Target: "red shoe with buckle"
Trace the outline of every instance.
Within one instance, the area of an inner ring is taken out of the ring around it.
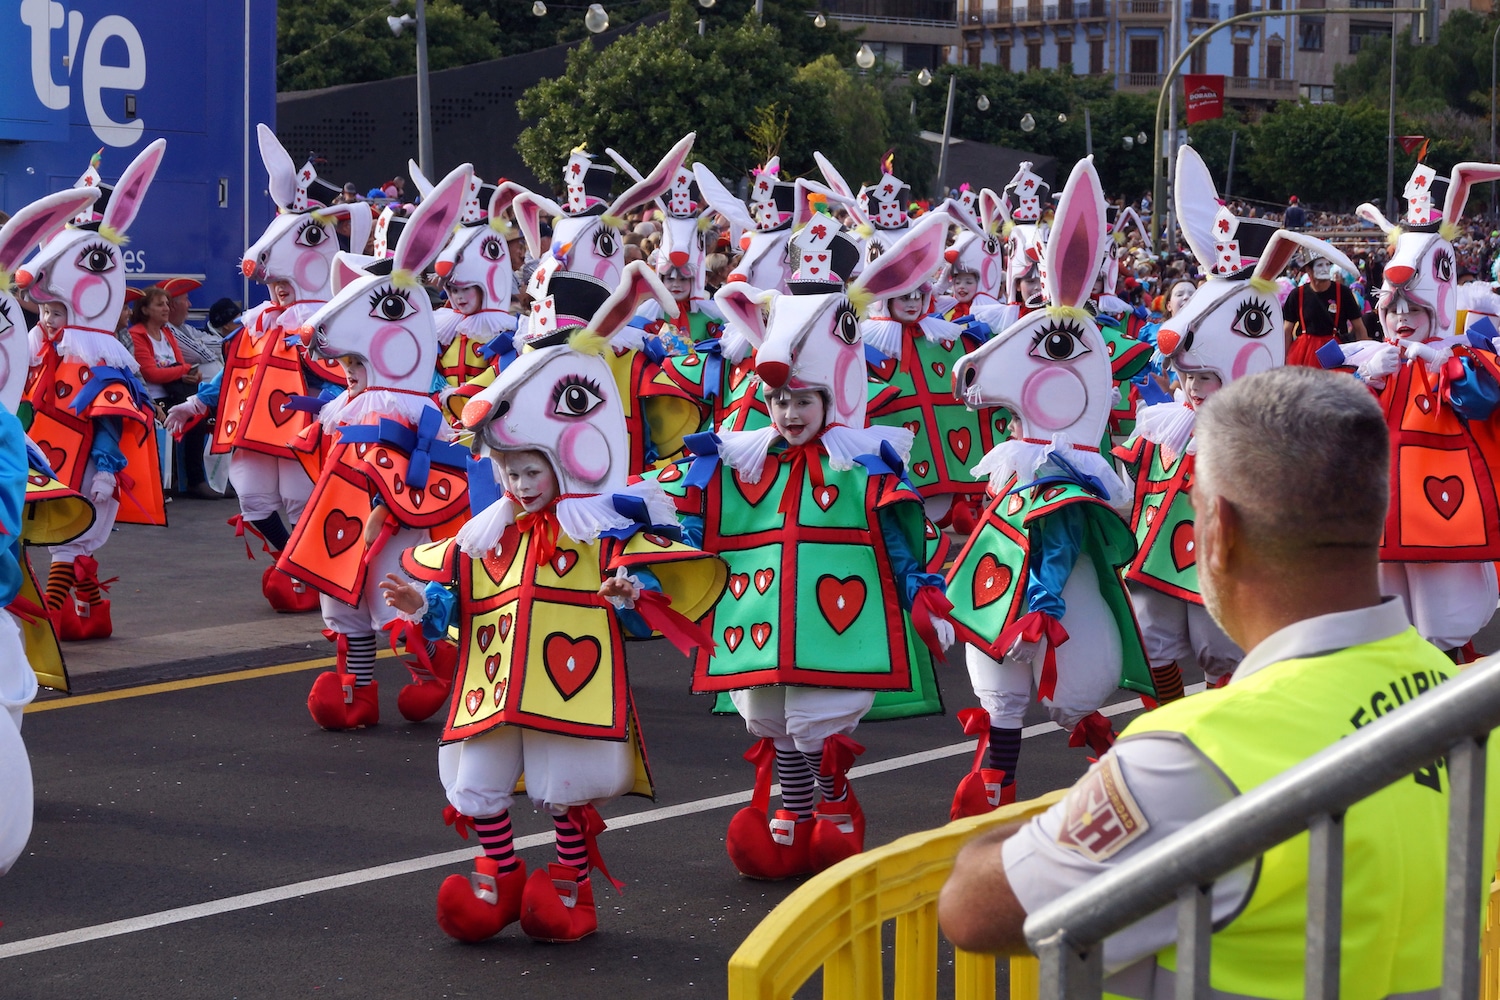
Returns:
[[[261,582],[263,595],[274,610],[279,613],[302,613],[318,610],[320,605],[318,594],[303,582],[281,571],[274,563],[264,571]]]
[[[864,847],[865,817],[854,793],[846,784],[847,795],[841,802],[821,802],[815,810],[810,849],[813,871],[822,871],[847,858],[862,852]]]
[[[402,687],[397,696],[397,707],[402,717],[411,722],[422,722],[433,716],[447,703],[451,690],[451,680],[443,680],[434,678],[415,682]]]
[[[1016,787],[1014,783],[1007,785],[1003,783],[1006,776],[1004,771],[988,768],[983,768],[965,775],[956,791],[950,810],[950,821],[985,814],[1001,806],[1014,803],[1016,799]]]
[[[1115,742],[1116,736],[1108,719],[1095,710],[1078,723],[1071,732],[1068,743],[1069,747],[1081,747],[1087,744],[1097,755],[1103,755]]]
[[[111,637],[112,632],[110,601],[104,598],[96,604],[90,604],[69,593],[55,619],[58,637],[62,641],[79,641]]]
[[[532,939],[554,943],[573,943],[597,931],[597,916],[591,880],[571,866],[552,862],[544,868],[533,872],[527,881],[522,895],[520,921],[522,931]]]
[[[492,937],[520,917],[523,891],[527,883],[527,874],[524,862],[509,872],[500,875],[496,860],[482,855],[475,859],[475,870],[467,877],[455,874],[448,877],[441,885],[437,900],[437,922],[443,931],[456,940],[472,943]]]
[[[812,857],[812,837],[814,822],[797,822],[795,814],[785,810],[776,810],[768,825],[766,814],[752,806],[740,810],[732,819],[726,835],[726,848],[735,869],[748,878],[763,880],[781,880],[811,873],[815,870]]]
[[[316,678],[308,697],[308,708],[315,723],[326,730],[341,731],[377,724],[379,720],[378,682],[372,681],[368,686],[358,687],[354,675],[329,670]]]

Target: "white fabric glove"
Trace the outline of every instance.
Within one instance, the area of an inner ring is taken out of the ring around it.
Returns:
[[[1401,366],[1400,348],[1393,344],[1385,344],[1370,353],[1368,357],[1360,364],[1356,372],[1357,376],[1364,381],[1383,385],[1384,379],[1397,371]]]
[[[631,592],[629,597],[610,596],[605,599],[618,610],[630,610],[634,608],[642,590],[639,578],[628,574],[624,566],[617,568],[616,578],[626,580],[631,585]]]
[[[1445,346],[1438,348],[1426,343],[1405,339],[1398,341],[1405,352],[1406,356],[1420,360],[1432,371],[1439,369],[1452,355],[1452,347]]]
[[[1031,641],[1018,637],[1014,642],[1007,654],[1007,658],[1025,664],[1033,664],[1042,651],[1045,640]]]
[[[116,477],[113,473],[105,471],[96,471],[90,483],[88,494],[91,500],[96,503],[103,503],[112,498],[116,489]]]
[[[164,425],[169,434],[176,436],[182,434],[193,419],[208,412],[208,407],[195,395],[181,403],[174,406],[169,410]]]
[[[943,651],[949,650],[953,644],[956,638],[954,626],[949,620],[933,616],[932,622],[936,636]]]

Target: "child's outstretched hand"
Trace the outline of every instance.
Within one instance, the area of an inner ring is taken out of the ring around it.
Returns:
[[[411,582],[396,574],[390,573],[378,584],[387,605],[407,614],[414,614],[421,610],[426,602],[422,592]]]

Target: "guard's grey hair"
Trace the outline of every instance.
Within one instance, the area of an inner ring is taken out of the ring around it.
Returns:
[[[1350,376],[1301,367],[1283,367],[1238,380],[1213,395],[1200,410],[1194,429],[1197,446],[1195,500],[1223,495],[1241,517],[1252,545],[1278,554],[1330,547],[1375,547],[1380,541],[1389,502],[1389,434],[1380,408],[1366,387]]]

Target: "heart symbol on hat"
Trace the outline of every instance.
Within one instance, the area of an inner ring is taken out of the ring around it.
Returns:
[[[976,609],[984,607],[1000,599],[1009,590],[1013,577],[1013,571],[1008,567],[1000,564],[993,554],[986,553],[979,559],[971,585],[973,603]]]

